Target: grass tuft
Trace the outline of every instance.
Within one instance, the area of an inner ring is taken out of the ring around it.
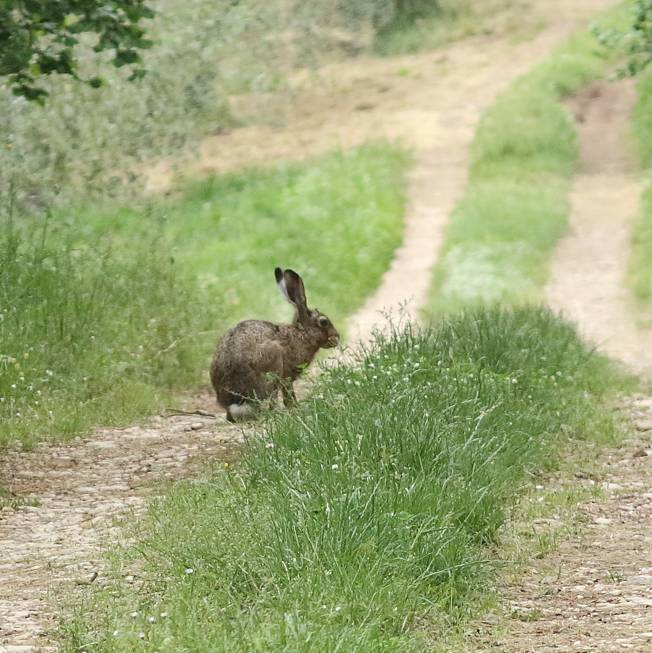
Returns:
[[[453,317],[421,333],[408,328],[374,344],[354,366],[325,371],[311,398],[291,412],[273,413],[261,434],[250,441],[236,467],[216,471],[204,479],[178,485],[140,522],[134,546],[117,554],[116,580],[90,597],[79,615],[65,626],[70,650],[121,651],[141,650],[230,651],[422,651],[446,625],[469,610],[468,596],[483,587],[493,567],[491,547],[533,469],[554,466],[563,439],[613,435],[618,427],[605,405],[619,381],[607,361],[587,350],[571,327],[544,310],[522,309],[514,311],[480,310]],[[120,580],[135,566],[141,569],[142,585],[135,589]]]

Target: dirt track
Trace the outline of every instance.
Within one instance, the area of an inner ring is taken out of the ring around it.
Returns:
[[[220,170],[225,159],[230,167],[281,156],[309,155],[339,144],[351,146],[373,137],[401,137],[416,148],[417,163],[412,176],[405,242],[377,292],[351,321],[351,333],[363,339],[379,318],[378,311],[411,299],[409,311],[413,316],[424,301],[443,226],[464,185],[470,140],[478,119],[500,90],[544,56],[580,22],[614,1],[546,2],[554,22],[532,41],[514,45],[487,37],[456,45],[434,54],[357,64],[357,68],[333,72],[334,86],[311,100],[309,92],[288,120],[288,129],[250,128],[205,143],[198,169]],[[179,478],[195,472],[203,460],[225,456],[244,437],[241,430],[193,415],[168,419],[156,418],[146,426],[120,430],[102,430],[71,446],[41,447],[30,453],[13,452],[0,458],[0,475],[15,493],[34,496],[40,505],[15,512],[8,509],[0,515],[0,653],[56,648],[49,639],[55,616],[56,595],[103,571],[101,548],[120,533],[112,521],[127,510],[140,511],[159,480]],[[366,99],[375,87],[373,105],[364,107],[354,95],[361,92]],[[159,170],[153,178],[162,187],[168,182],[167,172]],[[326,94],[333,107],[319,104]],[[386,84],[391,69],[392,85]],[[409,72],[397,76],[398,69]]]
[[[606,498],[581,505],[582,535],[562,541],[557,551],[533,563],[524,578],[503,588],[508,612],[521,616],[510,620],[507,632],[482,649],[519,653],[612,653],[625,650],[640,653],[652,651],[652,398],[637,398],[629,407],[639,434],[620,448],[600,453],[593,472],[576,480],[577,487],[600,487]],[[572,208],[570,230],[557,249],[546,294],[549,304],[577,323],[582,333],[602,350],[648,378],[652,371],[652,332],[637,329],[628,308],[624,277],[628,260],[631,226],[638,210],[642,189],[631,154],[626,147],[629,117],[636,95],[632,82],[594,85],[572,103],[578,120],[581,159],[571,198]],[[533,527],[543,532],[555,529],[554,521]]]

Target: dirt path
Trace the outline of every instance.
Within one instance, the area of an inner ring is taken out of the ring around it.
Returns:
[[[525,577],[504,589],[508,610],[522,617],[510,621],[509,633],[492,642],[489,649],[516,653],[583,652],[652,651],[652,399],[644,398],[633,401],[630,409],[640,435],[620,448],[601,453],[591,476],[577,481],[578,486],[600,486],[606,497],[580,506],[585,525],[580,536],[562,542],[558,550],[533,564]],[[561,243],[554,261],[547,296],[549,303],[576,322],[585,336],[610,355],[649,377],[652,371],[652,333],[637,329],[627,307],[624,275],[628,259],[632,219],[637,215],[642,186],[624,142],[635,93],[632,83],[599,84],[578,98],[574,106],[578,118],[582,159],[572,196],[571,230]]]
[[[557,1],[546,3],[546,10],[556,22],[531,41],[514,46],[490,37],[456,45],[437,53],[390,60],[362,62],[349,69],[339,68],[332,87],[317,93],[317,98],[304,97],[296,108],[297,120],[289,119],[287,130],[275,135],[273,129],[251,128],[206,143],[201,166],[219,170],[225,156],[210,160],[211,142],[222,153],[228,148],[230,166],[291,154],[309,154],[341,144],[351,146],[373,136],[402,136],[415,147],[417,160],[411,180],[405,241],[379,289],[349,325],[354,337],[364,338],[379,319],[378,311],[411,299],[409,311],[414,316],[424,300],[443,225],[464,184],[470,139],[479,116],[500,90],[535,63],[578,24],[614,0]],[[146,425],[120,430],[102,430],[69,446],[41,446],[31,453],[11,452],[0,457],[0,478],[16,495],[33,497],[39,505],[19,510],[4,509],[0,516],[0,653],[15,653],[35,650],[57,650],[50,637],[55,621],[57,596],[104,572],[101,551],[120,535],[114,520],[129,511],[140,511],[164,479],[177,479],[196,472],[204,461],[226,457],[243,440],[242,430],[198,416],[153,419]],[[314,109],[319,98],[330,103],[331,110]],[[366,97],[375,88],[372,103],[360,104],[360,92]],[[393,83],[387,88],[386,75],[391,67]],[[342,119],[341,105],[351,121]]]
[[[577,98],[573,107],[580,120],[579,129],[581,161],[571,198],[572,212],[570,233],[561,243],[553,260],[551,279],[546,292],[548,303],[565,314],[579,325],[583,335],[608,354],[622,361],[638,372],[652,374],[652,332],[638,329],[627,302],[628,292],[624,281],[629,257],[632,224],[637,214],[642,190],[641,180],[636,176],[636,163],[625,145],[629,118],[636,96],[633,82],[626,83],[596,85]]]
[[[445,225],[466,184],[469,161],[469,149],[480,116],[514,79],[528,70],[568,34],[576,23],[567,17],[548,28],[532,41],[505,50],[503,43],[475,41],[453,47],[445,54],[429,55],[429,59],[415,57],[413,67],[419,70],[419,83],[410,82],[400,89],[400,101],[391,92],[387,108],[381,111],[382,103],[358,124],[356,119],[348,135],[355,143],[379,136],[400,137],[416,150],[416,161],[409,180],[408,195],[409,199],[403,242],[377,290],[347,325],[351,340],[367,340],[373,328],[385,324],[384,315],[399,315],[417,321],[420,309],[425,303],[433,269],[443,237]],[[577,12],[586,7],[583,3],[566,3],[565,11],[572,9]],[[451,71],[448,75],[438,69],[443,57]],[[594,11],[614,3],[592,2]],[[341,126],[325,124],[324,131]],[[423,69],[424,65],[430,65],[430,73]]]

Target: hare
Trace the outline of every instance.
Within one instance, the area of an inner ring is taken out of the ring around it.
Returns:
[[[289,269],[283,270],[278,267],[274,269],[276,281],[282,295],[296,308],[293,324],[278,324],[257,320],[242,321],[224,334],[217,346],[210,370],[210,375],[218,403],[226,410],[226,417],[229,422],[253,415],[257,404],[266,399],[274,400],[280,388],[286,408],[296,401],[292,383],[311,362],[320,348],[332,348],[339,344],[339,334],[328,317],[316,310],[307,307],[303,281],[297,273]]]

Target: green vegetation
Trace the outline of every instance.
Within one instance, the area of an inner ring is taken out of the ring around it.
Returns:
[[[569,208],[567,196],[577,154],[572,118],[562,102],[564,98],[601,76],[612,61],[604,48],[600,48],[588,31],[581,31],[546,61],[518,80],[502,95],[482,119],[473,144],[469,186],[453,215],[434,277],[431,306],[432,313],[488,302],[516,304],[538,300],[547,275],[548,262],[553,248],[566,228]],[[617,23],[624,13],[621,9],[606,21]]]
[[[652,62],[652,0],[631,0],[627,6],[631,7],[631,13],[627,21],[623,22],[617,26],[610,26],[606,29],[602,26],[597,27],[593,30],[597,38],[608,47],[615,48],[626,56],[626,62],[619,72],[623,75],[630,76],[637,75],[646,69]]]
[[[377,7],[377,14],[372,14],[372,22],[375,27],[373,51],[380,55],[394,55],[412,53],[436,48],[445,43],[467,36],[492,30],[493,20],[498,16],[505,17],[507,8],[513,13],[519,13],[511,0],[485,0],[481,3],[470,0],[394,0],[392,11],[387,11],[388,2],[384,0],[366,0]],[[529,29],[528,16],[520,13],[517,29],[522,32]],[[503,25],[503,29],[511,26]]]
[[[571,327],[545,311],[483,309],[453,317],[420,334],[409,329],[374,343],[355,365],[324,371],[311,397],[294,411],[272,414],[263,432],[250,440],[237,466],[213,471],[207,478],[175,486],[166,498],[154,504],[138,527],[133,546],[116,554],[115,581],[90,591],[76,618],[65,624],[69,650],[118,651],[405,651],[432,650],[447,625],[474,608],[469,595],[483,589],[492,570],[497,532],[535,468],[554,466],[561,444],[571,438],[609,438],[618,430],[607,404],[618,378],[605,360],[589,352]],[[138,568],[138,587],[121,580]]]
[[[151,42],[144,38],[144,29],[140,21],[153,16],[151,9],[141,0],[66,0],[54,3],[48,0],[4,0],[0,12],[0,75],[6,75],[15,95],[42,102],[48,93],[36,83],[40,75],[61,74],[70,75],[78,79],[75,49],[85,35],[91,34],[95,37],[94,52],[112,51],[111,63],[117,67],[129,66],[141,63],[139,50],[151,46]],[[90,85],[96,87],[102,85],[102,80],[97,77],[87,81]],[[133,79],[138,78],[142,70],[136,69],[131,72]]]
[[[646,172],[648,179],[648,183],[642,198],[641,216],[634,228],[633,246],[629,268],[629,280],[634,292],[635,297],[645,303],[652,302],[652,187],[649,182],[652,177],[652,123],[650,119],[652,115],[652,74],[649,70],[641,78],[638,85],[639,97],[633,118],[633,129],[640,156],[641,163]]]
[[[57,213],[39,226],[33,221],[19,229],[8,223],[0,239],[0,447],[16,439],[28,445],[45,437],[64,438],[98,424],[117,424],[157,409],[170,389],[189,387],[202,380],[218,333],[231,322],[244,317],[288,319],[289,308],[274,289],[273,268],[278,264],[296,267],[305,279],[309,302],[327,312],[338,325],[377,284],[401,238],[407,157],[401,150],[385,145],[372,145],[344,154],[336,153],[300,164],[281,165],[269,170],[252,170],[195,183],[180,198],[151,204],[145,211],[94,208]]]
[[[406,12],[397,11],[398,5],[434,4],[420,1],[365,0],[353,3],[316,0],[299,3],[288,0],[244,0],[222,3],[216,12],[214,0],[153,0],[147,3],[156,13],[154,20],[134,21],[144,9],[140,0],[129,11],[133,31],[123,33],[130,60],[137,48],[152,40],[153,46],[143,54],[144,77],[131,81],[133,66],[115,68],[108,53],[94,53],[86,37],[66,60],[81,79],[94,80],[95,89],[64,74],[37,75],[34,81],[39,90],[49,94],[45,108],[15,96],[0,85],[0,219],[10,203],[26,212],[39,212],[45,207],[64,206],[81,198],[111,198],[138,197],[143,168],[159,158],[193,150],[202,137],[235,127],[243,120],[231,100],[235,95],[262,95],[266,109],[256,120],[277,125],[283,118],[285,104],[293,95],[286,91],[288,75],[302,68],[314,68],[325,60],[349,57],[372,49],[373,33]],[[46,15],[39,11],[23,16],[20,29],[10,21],[3,25],[0,11],[0,43],[6,27],[8,38],[18,33],[30,48],[43,43],[30,41],[28,36]],[[29,6],[47,5],[47,29],[59,34],[58,11],[68,3],[37,1]],[[115,10],[122,1],[79,0],[74,7],[105,5]],[[105,22],[127,20],[127,16],[109,11]],[[470,0],[452,0],[444,5],[467,6]],[[14,68],[0,59],[0,75]],[[11,64],[20,66],[27,50],[18,48],[21,56]],[[145,41],[136,37],[140,27],[146,27]],[[86,27],[102,29],[95,22],[92,14]],[[31,66],[29,76],[38,74],[38,66]],[[442,16],[441,21],[449,27],[453,21]],[[58,50],[44,34],[43,42]]]

